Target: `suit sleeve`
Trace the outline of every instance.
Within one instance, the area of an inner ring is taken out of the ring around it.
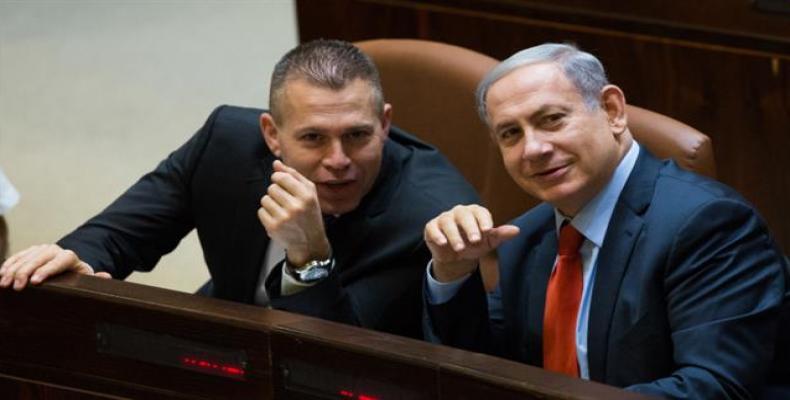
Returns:
[[[773,355],[779,309],[785,289],[785,281],[781,258],[765,226],[753,209],[741,202],[730,200],[716,200],[697,209],[678,232],[666,265],[664,290],[673,347],[673,356],[677,369],[669,376],[647,383],[630,386],[629,390],[671,398],[690,399],[746,398],[761,384]]]
[[[340,283],[340,275],[335,267],[327,278],[309,287],[289,295],[281,294],[284,262],[280,262],[271,272],[266,283],[267,292],[271,300],[271,305],[275,308],[349,324],[354,325],[361,325],[358,317],[354,311],[348,294]]]
[[[425,309],[423,327],[426,339],[432,342],[439,343],[476,352],[495,353],[492,348],[492,334],[488,303],[479,270],[476,270],[462,285],[460,289],[449,301],[439,304],[430,304],[427,300],[427,294],[423,295]],[[493,316],[500,313],[496,310],[491,310]],[[496,296],[498,292],[492,295]]]
[[[213,123],[221,108],[217,108],[212,114],[202,128],[182,146],[172,153],[151,172],[146,174],[104,210],[58,242],[61,247],[73,250],[81,259],[89,264],[97,271],[108,271],[115,279],[123,279],[134,271],[150,271],[161,257],[174,249],[180,241],[194,226],[191,209],[190,181],[203,151],[209,140]]]
[[[421,337],[419,300],[421,271],[420,266],[424,266],[430,257],[429,252],[422,241],[407,248],[401,248],[400,252],[384,251],[375,255],[378,262],[368,262],[356,265],[351,259],[345,263],[339,261],[328,277],[320,282],[297,293],[286,296],[281,295],[282,262],[273,270],[265,284],[274,308],[334,321],[417,338]],[[368,271],[355,277],[347,271],[356,270]],[[415,235],[415,242],[422,237]]]

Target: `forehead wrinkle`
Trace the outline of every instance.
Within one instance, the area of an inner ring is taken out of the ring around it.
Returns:
[[[360,93],[359,83],[365,85],[362,90],[369,88],[369,84],[361,79],[357,79],[340,89],[334,89],[327,87],[317,86],[304,79],[296,79],[283,86],[281,95],[282,125],[298,123],[306,126],[294,126],[294,129],[299,130],[309,129],[311,125],[321,124],[323,117],[332,120],[337,120],[341,118],[376,118],[375,107],[372,100],[375,96],[372,89],[367,90],[366,93]],[[301,116],[300,121],[294,121],[293,115],[298,112]],[[331,97],[332,101],[326,101]]]
[[[525,108],[527,109],[530,117],[546,112],[554,106],[564,110],[574,109],[570,103],[583,102],[583,98],[577,89],[557,64],[553,63],[538,63],[524,66],[516,69],[505,75],[493,84],[487,94],[487,102],[489,109],[489,117],[493,117],[491,110],[498,109],[497,114],[505,114],[505,125],[509,120],[526,117],[523,115],[507,115],[511,108],[518,114],[523,114]],[[494,128],[501,125],[492,119]],[[532,112],[532,107],[539,107]]]
[[[362,124],[357,124],[350,126],[345,129],[346,132],[357,131],[362,130],[366,131],[369,130],[373,130],[375,127],[375,125],[370,123],[360,123]]]

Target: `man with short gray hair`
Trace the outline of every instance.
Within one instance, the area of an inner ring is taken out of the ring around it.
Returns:
[[[516,53],[489,72],[478,88],[479,110],[501,152],[507,172],[522,189],[545,202],[507,224],[495,227],[490,212],[479,205],[457,206],[428,222],[423,235],[432,254],[426,279],[426,336],[446,344],[492,353],[556,372],[670,398],[697,399],[746,398],[760,394],[767,377],[787,383],[770,369],[777,342],[788,340],[777,335],[780,310],[788,289],[787,264],[759,215],[747,201],[725,185],[683,170],[670,161],[659,161],[631,137],[625,112],[625,97],[621,89],[608,83],[601,63],[592,55],[564,44],[545,44]],[[496,289],[486,296],[478,269],[479,260],[495,250],[499,258],[499,280]]]
[[[22,289],[30,282],[37,285],[48,277],[67,270],[122,279],[134,271],[148,271],[193,228],[197,230],[212,280],[200,292],[223,299],[269,306],[393,333],[420,337],[420,294],[422,271],[431,256],[422,239],[422,227],[433,215],[455,204],[478,201],[474,190],[437,150],[390,124],[392,107],[384,101],[377,70],[371,60],[351,43],[329,40],[306,42],[287,53],[276,65],[271,82],[270,111],[227,106],[216,108],[202,129],[101,213],[54,245],[34,246],[13,256],[0,268],[0,287]]]

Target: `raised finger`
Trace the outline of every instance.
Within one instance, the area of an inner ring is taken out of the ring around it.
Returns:
[[[513,238],[519,234],[520,230],[517,226],[511,225],[506,224],[492,229],[486,236],[487,242],[491,249],[495,249],[502,243]]]

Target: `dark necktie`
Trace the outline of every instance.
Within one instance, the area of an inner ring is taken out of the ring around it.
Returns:
[[[585,239],[571,224],[565,223],[560,230],[559,247],[557,262],[549,280],[546,296],[543,331],[543,363],[545,369],[576,377],[579,377],[576,348],[575,332],[583,285],[582,260],[578,250]]]

